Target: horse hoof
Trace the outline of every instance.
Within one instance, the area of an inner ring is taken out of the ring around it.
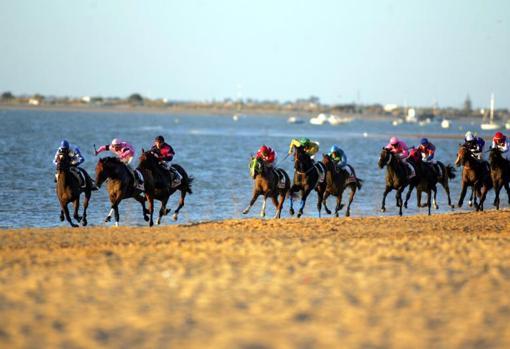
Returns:
[[[144,216],[144,220],[147,222],[151,219],[147,216]]]
[[[344,206],[344,204],[342,204],[339,206],[339,210],[342,210]]]
[[[325,210],[327,214],[331,214],[332,212],[328,209]]]
[[[381,211],[382,212],[386,212],[386,209],[385,208],[381,208],[380,212]]]
[[[289,212],[291,216],[292,214],[292,217],[295,213],[294,209],[290,209]]]
[[[175,214],[172,216],[173,221],[177,221],[178,217],[177,214],[173,213]]]
[[[88,223],[86,219],[83,219],[82,222],[82,226],[87,226]]]
[[[149,226],[151,227],[155,224],[152,222],[153,221],[149,222]]]
[[[335,215],[336,218],[340,217],[339,216],[338,212],[336,212]]]
[[[171,212],[171,209],[167,208],[166,210],[165,208],[165,212],[164,215],[166,215]]]
[[[440,206],[436,205],[433,207],[437,210],[440,208],[438,207]]]
[[[453,211],[455,209],[455,205],[450,205],[450,207]]]
[[[161,223],[161,219],[158,219],[157,221],[157,225],[160,225]]]
[[[106,223],[110,222],[111,220],[111,216],[107,216],[104,221]]]
[[[248,210],[246,210],[246,209],[242,211],[242,214],[246,214],[250,211]]]
[[[350,212],[347,212],[346,215],[346,217],[350,217]]]
[[[473,202],[471,201],[469,201],[468,204],[469,207],[473,207]]]
[[[65,219],[65,217],[61,215],[60,217],[60,221],[62,221],[62,223]]]
[[[73,223],[70,225],[74,228],[76,228],[80,226],[78,225]]]
[[[74,219],[78,221],[79,223],[81,221],[82,217],[78,216],[74,216]]]

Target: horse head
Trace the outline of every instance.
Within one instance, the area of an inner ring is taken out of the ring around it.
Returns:
[[[303,147],[297,147],[295,148],[294,161],[294,168],[299,172],[305,172],[310,169],[313,165],[313,161],[310,156],[310,155],[306,153]]]
[[[489,161],[491,168],[495,168],[497,165],[502,163],[502,160],[504,160],[501,154],[501,151],[496,147],[492,148],[491,146],[489,154]]]
[[[56,167],[57,171],[64,171],[70,168],[71,164],[71,159],[68,153],[66,152],[60,152],[58,156],[57,157],[57,165]]]
[[[381,169],[385,166],[390,164],[392,160],[393,156],[393,155],[389,149],[385,147],[383,147],[381,151],[378,163],[379,168],[381,168]]]
[[[468,148],[463,145],[460,145],[457,153],[457,157],[454,164],[458,167],[466,162],[469,156],[469,152]]]
[[[144,149],[142,149],[141,156],[140,154],[138,167],[144,169],[152,170],[156,169],[159,163],[158,159],[152,151],[144,151]]]
[[[323,154],[323,157],[322,162],[325,166],[327,170],[332,170],[334,169],[334,165],[330,155],[326,154]]]

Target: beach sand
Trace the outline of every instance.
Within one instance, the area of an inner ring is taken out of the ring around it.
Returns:
[[[393,348],[510,348],[510,211],[405,217],[334,219],[237,220],[156,228],[106,228],[102,227],[0,230],[0,348],[119,348],[140,347],[163,348],[312,348],[316,347]]]

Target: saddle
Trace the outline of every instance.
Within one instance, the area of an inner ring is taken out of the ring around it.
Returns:
[[[286,177],[284,173],[284,170],[279,168],[275,168],[277,169],[272,169],[277,179],[278,179],[277,186],[280,189],[284,189],[287,183]]]
[[[87,175],[84,171],[84,170],[79,167],[78,167],[73,166],[69,168],[70,173],[74,176],[79,184],[80,188],[81,189],[85,189],[87,184]]]

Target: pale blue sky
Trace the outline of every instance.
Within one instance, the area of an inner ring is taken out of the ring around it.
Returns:
[[[387,103],[429,105],[435,100],[442,106],[460,106],[469,92],[476,106],[487,106],[491,92],[496,93],[496,107],[510,107],[510,0],[342,1],[255,0],[251,1],[144,1],[124,0],[110,1],[32,0],[0,1],[0,91],[79,96],[83,95],[126,96],[135,91],[150,97],[192,100],[242,96],[263,99],[289,100],[316,95],[328,103],[348,103],[359,99],[363,103]]]

